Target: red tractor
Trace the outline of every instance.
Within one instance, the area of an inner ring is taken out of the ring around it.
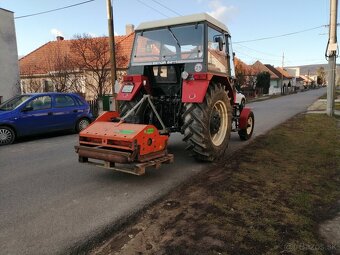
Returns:
[[[207,14],[198,14],[189,16],[179,17],[158,21],[142,23],[136,30],[134,43],[128,73],[124,78],[120,91],[117,97],[120,107],[120,122],[137,125],[151,125],[156,128],[161,136],[167,136],[173,132],[179,132],[183,134],[188,149],[192,151],[194,158],[205,161],[213,161],[223,157],[228,146],[231,131],[237,131],[242,140],[247,140],[252,136],[254,125],[254,115],[250,109],[235,103],[236,89],[234,88],[235,76],[231,38],[230,34],[226,26]],[[78,152],[81,158],[86,160],[94,154],[82,154]],[[139,151],[144,146],[149,146],[145,144],[139,146]],[[86,136],[86,132],[82,132],[80,137]],[[110,162],[116,162],[113,158]]]

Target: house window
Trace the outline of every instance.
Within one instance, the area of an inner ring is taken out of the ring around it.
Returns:
[[[46,80],[42,81],[44,82],[44,92],[54,92],[54,87],[51,81]]]

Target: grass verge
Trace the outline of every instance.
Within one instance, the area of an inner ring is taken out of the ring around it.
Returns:
[[[335,99],[339,98],[340,96],[340,88],[338,89],[336,89],[335,92]],[[327,99],[327,93],[324,94],[324,95],[319,98],[321,99]]]
[[[340,196],[340,149],[339,124],[336,119],[321,115],[299,115],[264,136],[257,138],[255,142],[232,157],[225,166],[215,168],[198,176],[188,184],[168,195],[165,200],[155,205],[124,230],[114,236],[103,245],[92,252],[92,254],[171,254],[317,254],[331,254],[333,250],[323,243],[318,233],[318,223],[334,215],[339,208],[334,207]]]

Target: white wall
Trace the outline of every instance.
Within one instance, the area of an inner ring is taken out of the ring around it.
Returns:
[[[16,38],[13,12],[8,11],[0,8],[0,98],[2,95],[2,101],[6,100],[16,94],[20,92],[19,77],[18,56]]]
[[[300,75],[300,68],[298,67],[294,68],[285,68],[289,74],[293,76],[294,77],[299,77]]]
[[[270,82],[269,95],[280,94],[281,92],[280,84],[278,80],[270,80]]]

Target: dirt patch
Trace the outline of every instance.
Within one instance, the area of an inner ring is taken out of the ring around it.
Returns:
[[[335,120],[322,115],[300,115],[265,136],[257,138],[257,141],[230,159],[224,167],[217,167],[194,178],[191,182],[168,195],[165,199],[148,210],[136,221],[124,230],[116,234],[102,246],[92,251],[90,254],[243,254],[335,254],[334,247],[340,243],[324,243],[318,233],[318,223],[338,213],[333,206],[340,196],[340,140],[335,138],[338,131]]]

